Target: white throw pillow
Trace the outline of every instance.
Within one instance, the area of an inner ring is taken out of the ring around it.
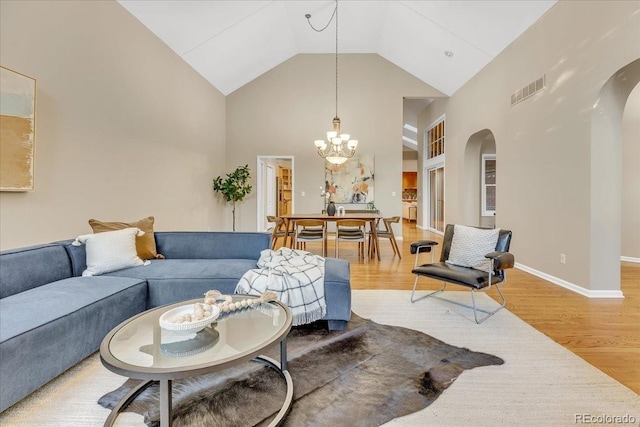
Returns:
[[[455,265],[472,268],[488,272],[491,264],[489,259],[485,258],[485,255],[495,251],[496,245],[499,237],[500,229],[482,229],[455,224],[449,257],[446,262]]]
[[[137,256],[136,245],[136,236],[140,236],[144,234],[140,229],[131,227],[115,231],[92,234],[80,235],[72,244],[78,246],[81,244],[86,244],[86,259],[87,269],[83,272],[82,276],[94,276],[126,268],[146,264]]]

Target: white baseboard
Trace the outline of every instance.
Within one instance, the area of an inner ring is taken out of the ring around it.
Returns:
[[[589,290],[564,280],[524,265],[516,262],[515,267],[526,272],[579,294],[591,298],[624,298],[624,296],[620,290]]]
[[[633,257],[621,256],[621,261],[635,263],[640,263],[640,258]]]

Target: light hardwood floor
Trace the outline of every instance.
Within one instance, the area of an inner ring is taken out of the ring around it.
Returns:
[[[502,289],[507,300],[507,308],[523,320],[555,341],[634,391],[640,394],[640,264],[622,262],[621,266],[623,299],[590,299],[517,269],[509,270],[507,283]],[[402,260],[395,256],[388,240],[381,240],[381,262],[375,261],[365,265],[358,260],[355,244],[341,245],[340,255],[351,262],[352,289],[389,289],[412,290],[415,275],[410,273],[415,261],[409,250],[411,242],[422,239],[441,241],[441,236],[417,228],[414,222],[409,223],[405,220],[403,224],[403,241],[398,243],[402,251]],[[440,288],[442,283],[422,277],[417,288],[423,290]],[[421,262],[430,262],[430,255],[421,254]],[[487,294],[497,300],[497,292],[493,288]],[[448,289],[465,291],[463,287],[452,286]],[[307,247],[311,251],[319,250],[319,245]],[[439,256],[439,248],[436,252],[436,260]],[[476,325],[470,322],[470,329]]]

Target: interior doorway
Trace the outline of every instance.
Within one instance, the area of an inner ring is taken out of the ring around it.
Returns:
[[[629,230],[623,223],[622,207],[629,209],[630,205],[624,202],[623,169],[628,173],[628,167],[623,167],[623,113],[628,100],[634,89],[640,82],[640,59],[636,59],[620,69],[610,77],[599,92],[597,101],[591,113],[591,157],[590,216],[599,220],[591,221],[590,234],[590,289],[609,292],[616,297],[621,297],[620,282],[620,263],[624,242],[622,235],[631,235],[636,230]],[[631,165],[632,170],[636,169],[637,163]]]
[[[269,215],[276,216],[288,213],[293,213],[294,199],[294,156],[257,156],[256,181],[257,213],[257,231],[266,231],[270,226],[266,218]]]
[[[428,169],[429,207],[429,221],[428,228],[440,232],[444,233],[444,208],[444,166]]]
[[[466,202],[463,208],[465,224],[487,228],[496,228],[497,199],[499,192],[497,180],[497,164],[495,136],[491,130],[486,128],[472,134],[467,141],[464,153],[464,198]]]

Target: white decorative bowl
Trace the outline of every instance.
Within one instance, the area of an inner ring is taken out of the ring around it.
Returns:
[[[171,320],[186,314],[193,314],[194,310],[194,304],[181,306],[168,311],[159,317],[159,323],[162,329],[168,330],[180,334],[189,334],[198,332],[217,319],[220,313],[219,307],[215,305],[211,305],[211,315],[200,320],[196,321],[181,323],[173,323]]]

